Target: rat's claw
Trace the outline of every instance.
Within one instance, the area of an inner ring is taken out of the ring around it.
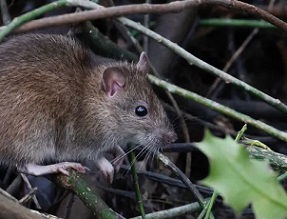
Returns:
[[[57,171],[60,173],[65,174],[63,175],[69,176],[70,175],[68,171],[61,167],[59,167]]]

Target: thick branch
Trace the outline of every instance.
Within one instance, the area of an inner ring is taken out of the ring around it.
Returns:
[[[13,219],[17,218],[18,219],[42,219],[44,218],[39,215],[37,215],[31,212],[31,210],[26,208],[18,203],[11,200],[1,194],[0,195],[0,219]]]
[[[95,191],[91,189],[78,173],[74,171],[70,171],[70,176],[58,175],[57,178],[58,183],[63,187],[70,190],[74,192],[91,211],[93,211],[94,215],[98,218],[105,219],[116,219],[117,217],[116,213],[106,205]]]

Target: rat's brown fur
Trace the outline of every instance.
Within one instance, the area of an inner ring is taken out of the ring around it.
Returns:
[[[52,159],[56,161],[81,161],[85,159],[96,159],[101,153],[113,149],[117,144],[123,146],[130,141],[151,147],[167,143],[166,138],[174,135],[163,109],[147,81],[146,72],[142,72],[133,64],[122,62],[108,61],[95,56],[89,49],[85,48],[76,40],[68,37],[57,35],[25,34],[12,39],[0,45],[0,161],[10,164],[42,163],[45,159]],[[115,67],[124,73],[127,80],[123,90],[113,97],[108,97],[101,84],[103,72],[109,67]],[[137,105],[143,105],[147,106],[149,114],[144,118],[136,116],[134,110]]]

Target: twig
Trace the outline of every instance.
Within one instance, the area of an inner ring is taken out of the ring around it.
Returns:
[[[28,201],[32,198],[33,198],[33,195],[34,197],[36,190],[37,192],[37,187],[35,187],[31,189],[28,194],[27,194],[19,200],[19,203],[22,204]]]
[[[208,203],[208,205],[205,215],[204,219],[206,219],[210,218],[211,214],[211,211],[216,199],[218,196],[219,195],[217,191],[214,191],[211,198],[210,199]]]
[[[175,165],[165,156],[159,152],[156,152],[156,155],[159,160],[166,166],[174,172],[182,181],[193,194],[199,203],[202,208],[205,206],[205,203],[203,198],[191,181],[185,176],[179,168]]]
[[[53,26],[57,26],[76,22],[80,22],[88,20],[93,20],[97,19],[106,18],[117,17],[130,14],[135,14],[158,13],[162,13],[179,12],[187,8],[191,7],[206,6],[219,6],[228,8],[230,10],[237,10],[248,13],[259,18],[261,18],[276,26],[286,32],[287,32],[287,24],[281,20],[261,9],[249,4],[235,0],[196,0],[198,1],[190,0],[184,1],[177,1],[166,4],[136,4],[124,6],[117,6],[113,7],[105,8],[98,6],[101,10],[93,11],[86,11],[73,14],[63,15],[45,18],[30,22],[26,24],[20,29],[25,31],[42,28]],[[96,8],[92,5],[95,3],[79,0],[66,0],[65,2],[70,4],[74,6],[79,6],[91,8]]]
[[[196,218],[199,219],[203,219],[205,215],[209,205],[206,205],[202,210],[198,217]]]
[[[25,174],[21,173],[20,174],[21,176],[27,186],[30,192],[31,189],[32,191],[32,187],[28,179]],[[41,209],[41,207],[35,195],[33,195],[33,198],[32,198],[35,204],[38,209]]]
[[[203,19],[199,21],[199,24],[203,26],[220,27],[242,27],[261,28],[269,28],[273,29],[276,28],[275,26],[265,21],[259,20],[254,20],[238,19],[220,18],[213,18],[211,19]]]
[[[146,218],[149,219],[163,219],[174,218],[189,214],[193,213],[197,211],[201,208],[199,204],[196,202],[194,203],[193,203],[185,205],[178,207],[172,208],[167,210],[159,211],[152,213],[146,215]],[[132,219],[141,219],[141,217],[132,217],[134,218],[129,218]],[[203,201],[208,201],[208,199],[207,199]]]
[[[245,124],[244,124],[240,131],[238,133],[235,139],[235,142],[238,142],[240,140],[247,129],[247,125]]]

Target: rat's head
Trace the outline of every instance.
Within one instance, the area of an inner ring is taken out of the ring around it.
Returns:
[[[110,128],[114,130],[114,135],[117,136],[118,142],[121,146],[125,146],[128,142],[142,145],[155,149],[155,148],[174,142],[176,139],[176,135],[158,98],[157,98],[150,85],[147,78],[148,66],[148,59],[145,53],[142,53],[139,61],[136,65],[132,64],[122,63],[106,69],[103,74],[102,83],[102,87],[105,97],[107,110],[113,113],[115,124]]]

